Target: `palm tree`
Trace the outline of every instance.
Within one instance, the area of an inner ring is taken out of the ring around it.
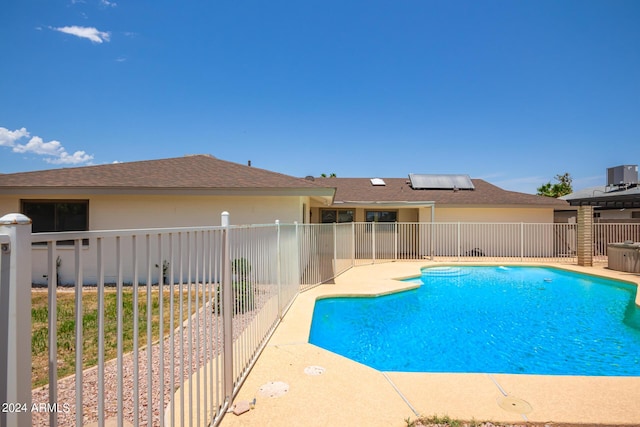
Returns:
[[[562,175],[556,175],[554,179],[559,182],[552,184],[549,182],[537,188],[537,195],[557,198],[565,195],[573,193],[572,184],[572,179],[569,173],[565,173]]]

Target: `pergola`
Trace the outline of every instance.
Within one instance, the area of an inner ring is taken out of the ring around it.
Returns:
[[[578,207],[578,216],[577,220],[578,224],[578,254],[578,265],[585,266],[591,266],[593,262],[592,233],[593,213],[594,209],[602,210],[611,209],[617,209],[640,208],[640,187],[636,185],[630,185],[626,186],[606,186],[594,187],[578,191],[560,198],[567,201],[570,205]]]
[[[635,185],[626,187],[610,186],[605,186],[593,187],[575,192],[566,196],[560,198],[566,200],[572,206],[591,206],[595,209],[619,209],[640,208],[640,186]]]

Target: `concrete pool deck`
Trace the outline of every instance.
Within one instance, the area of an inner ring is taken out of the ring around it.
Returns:
[[[454,419],[519,423],[529,422],[622,425],[640,425],[640,377],[592,377],[566,376],[381,372],[308,343],[308,339],[315,300],[319,297],[343,295],[381,295],[415,286],[392,279],[418,275],[421,266],[442,266],[447,264],[421,261],[378,264],[353,268],[335,279],[335,284],[322,285],[299,294],[266,346],[239,392],[234,402],[256,400],[255,408],[239,416],[229,413],[224,418],[220,426],[328,426],[347,425],[380,426],[406,426],[406,418],[414,420],[420,415],[446,415]],[[587,267],[559,264],[544,264],[550,266],[627,281],[640,284],[640,275],[611,271],[602,266]],[[267,384],[279,385],[280,381],[288,385],[288,391],[280,397],[261,396],[259,389]],[[310,375],[304,372],[306,367],[324,367],[322,375]],[[502,265],[543,265],[539,264],[506,263]],[[479,265],[458,263],[454,265]]]

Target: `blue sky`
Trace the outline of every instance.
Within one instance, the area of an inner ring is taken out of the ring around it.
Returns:
[[[403,177],[410,173],[465,173],[511,190],[534,193],[538,186],[567,171],[573,176],[575,189],[606,183],[606,167],[640,162],[640,1],[478,1],[277,1],[205,1],[7,0],[0,5],[0,169],[2,173],[181,156],[202,153],[295,176],[336,173],[340,177]]]

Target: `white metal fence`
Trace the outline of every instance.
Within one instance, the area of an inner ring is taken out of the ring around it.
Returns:
[[[9,406],[0,413],[0,426],[59,425],[82,425],[96,420],[100,426],[108,419],[140,425],[203,425],[218,424],[261,350],[297,293],[335,277],[353,266],[398,260],[475,261],[576,261],[577,224],[365,223],[331,224],[285,224],[31,234],[28,218],[19,215],[2,217],[0,232],[0,401]],[[31,283],[46,283],[48,297],[46,387],[31,391],[31,351]],[[640,240],[639,224],[596,224],[593,228],[595,257],[602,260],[610,241]],[[73,371],[59,376],[64,370],[57,338],[70,332],[73,336]],[[62,292],[74,294],[73,321],[60,324],[58,301]],[[88,331],[87,314],[95,319],[95,332]],[[86,360],[95,360],[95,368],[86,369]],[[96,345],[86,345],[89,335]]]
[[[8,321],[10,315],[0,323],[0,370],[3,402],[25,402],[25,407],[13,406],[0,415],[1,426],[56,425],[83,425],[94,421],[101,425],[111,418],[119,425],[128,422],[134,425],[208,425],[220,421],[258,354],[300,288],[301,268],[300,234],[310,233],[302,225],[264,225],[29,234],[13,240],[0,231],[0,242],[23,252],[22,256],[8,259],[10,251],[0,259],[2,272],[1,302],[24,309],[28,315],[20,321],[28,327],[21,337],[4,335],[16,326]],[[31,390],[31,340],[24,338],[31,336],[31,282],[42,282],[43,276],[48,288],[47,317],[46,355],[47,386]],[[70,332],[73,337],[75,371],[59,376],[62,349],[58,348],[59,337]],[[64,292],[73,294],[74,304],[70,331],[68,319],[63,325],[58,317],[58,299]],[[319,270],[318,254],[304,260],[309,270]],[[4,277],[16,272],[15,263],[28,266],[20,278]],[[95,331],[87,326],[87,315],[95,319]],[[20,338],[25,346],[4,347]],[[12,295],[16,289],[27,289],[19,298]],[[86,360],[95,360],[96,367],[88,370]],[[29,363],[18,363],[27,355]]]
[[[354,223],[355,247],[354,265],[394,260],[408,260],[431,259],[442,261],[504,260],[521,261],[573,261],[576,256],[576,224],[482,223]]]
[[[627,223],[623,224],[609,223],[595,223],[593,226],[593,240],[594,244],[593,249],[594,259],[598,261],[607,261],[607,245],[610,243],[630,241],[635,242],[640,242],[640,223]]]

